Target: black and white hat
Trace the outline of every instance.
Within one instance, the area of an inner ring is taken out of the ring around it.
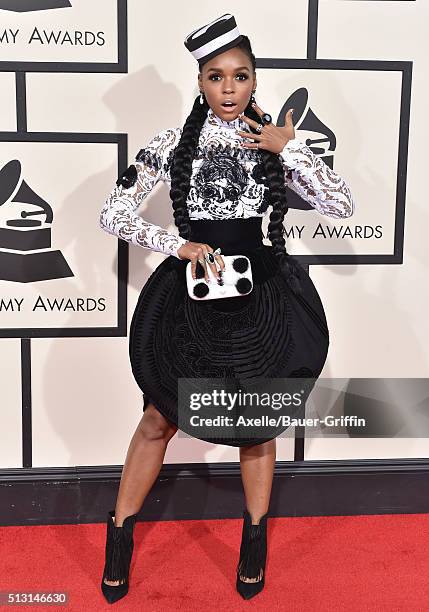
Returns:
[[[197,61],[202,65],[213,57],[237,45],[242,38],[238,30],[234,16],[230,14],[225,14],[210,23],[196,29],[187,36],[184,42],[185,46],[192,54]]]

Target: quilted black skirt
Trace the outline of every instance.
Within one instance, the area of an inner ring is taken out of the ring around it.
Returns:
[[[263,244],[262,217],[248,219],[208,220],[192,220],[190,240],[207,243],[214,249],[220,246],[224,255],[242,254],[248,257],[251,263],[253,279],[253,289],[248,295],[236,297],[197,301],[188,296],[186,285],[186,266],[188,262],[169,255],[157,266],[141,290],[132,318],[129,337],[129,355],[133,375],[144,396],[144,411],[150,401],[172,423],[182,429],[178,417],[178,378],[224,378],[241,380],[259,378],[310,377],[313,381],[320,375],[327,357],[329,342],[329,331],[322,303],[315,287],[307,272],[294,257],[303,290],[303,295],[295,295],[280,272],[271,245]],[[235,437],[191,434],[197,438],[215,443],[238,447],[261,443],[276,436],[263,437],[245,436]]]

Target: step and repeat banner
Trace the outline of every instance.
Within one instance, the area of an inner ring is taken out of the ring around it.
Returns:
[[[166,0],[151,4],[130,0],[0,0],[0,259],[0,359],[2,366],[1,398],[3,422],[0,468],[122,464],[129,440],[142,414],[142,399],[128,362],[128,333],[131,316],[141,288],[164,255],[123,243],[99,229],[100,209],[120,173],[159,130],[183,125],[197,92],[197,65],[182,43],[188,32],[226,12],[234,13],[240,30],[250,37],[257,60],[257,103],[282,123],[287,110],[293,107],[296,135],[347,181],[357,206],[353,216],[344,220],[324,216],[289,189],[289,211],[285,219],[287,248],[306,265],[324,303],[332,340],[323,375],[328,390],[311,399],[308,414],[345,416],[347,393],[360,398],[354,408],[365,413],[396,394],[385,410],[425,406],[429,332],[425,308],[429,292],[424,281],[426,260],[424,177],[427,40],[422,28],[429,15],[428,5],[418,1],[290,0],[264,3],[271,27],[258,17],[260,5],[236,2],[221,4],[187,1],[187,11]],[[427,440],[415,430],[404,435],[404,421],[397,421],[385,439],[354,436],[346,426],[337,428],[334,436],[321,428],[306,435],[304,459],[353,459],[427,456]],[[167,448],[167,463],[238,460],[237,450],[177,436]],[[147,221],[175,230],[167,186],[158,184],[138,211]],[[287,437],[278,439],[278,460],[294,460],[295,442],[293,427]],[[403,378],[408,400],[388,380]]]

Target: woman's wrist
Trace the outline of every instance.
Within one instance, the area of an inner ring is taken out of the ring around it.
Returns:
[[[186,245],[189,241],[179,236],[178,237],[178,242],[179,240],[177,247],[174,252],[173,255],[180,260],[182,260],[182,258],[179,254],[179,250],[180,250],[182,246]]]

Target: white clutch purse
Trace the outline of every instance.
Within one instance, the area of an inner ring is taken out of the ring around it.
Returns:
[[[222,255],[225,267],[219,282],[213,274],[208,263],[207,266],[209,277],[211,282],[207,283],[204,276],[203,266],[197,262],[196,271],[196,279],[192,279],[191,264],[190,260],[186,266],[186,276],[187,290],[190,297],[195,300],[207,300],[231,297],[236,297],[248,295],[253,290],[253,282],[251,265],[250,261],[246,256],[240,255]]]

